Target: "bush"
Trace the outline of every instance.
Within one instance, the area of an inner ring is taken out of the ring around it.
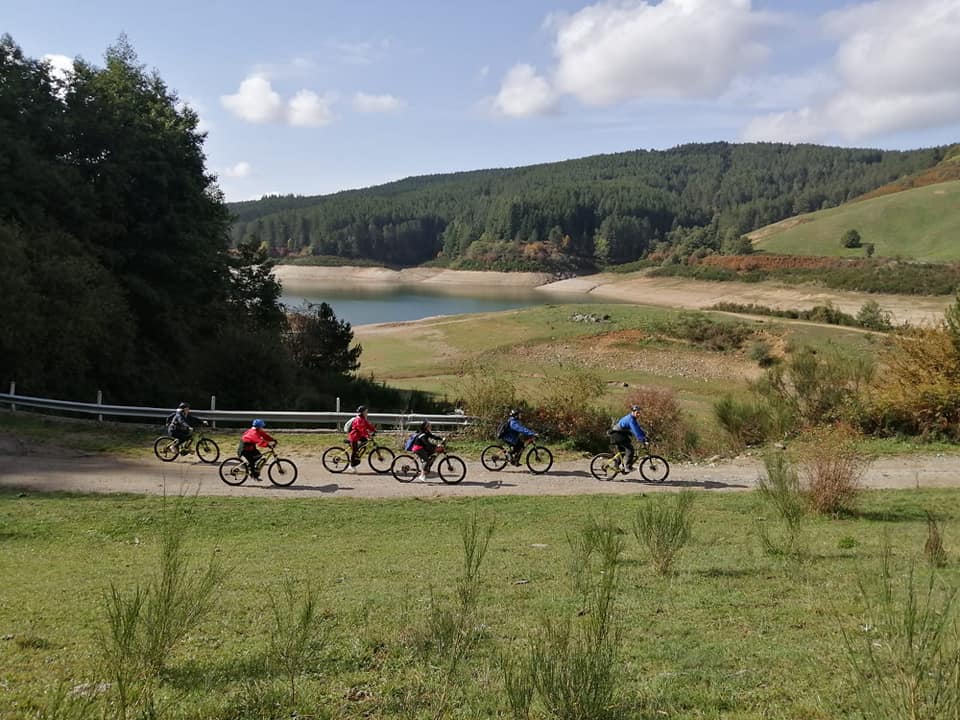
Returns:
[[[603,380],[593,372],[577,368],[565,368],[549,372],[542,386],[546,392],[536,401],[530,424],[547,439],[570,441],[575,448],[590,451],[604,450],[608,444],[606,432],[610,425],[608,416],[595,407],[593,403],[603,392]]]
[[[777,362],[777,358],[772,353],[772,349],[769,343],[764,340],[758,340],[753,343],[748,350],[748,355],[750,359],[758,363],[760,367],[764,368],[772,366]]]
[[[856,446],[857,434],[849,426],[839,424],[815,428],[807,438],[809,444],[801,451],[800,474],[810,507],[816,512],[823,514],[835,514],[853,509],[857,497],[862,490],[861,480],[870,461]]]
[[[717,322],[702,313],[684,312],[675,320],[654,325],[654,330],[670,337],[681,339],[711,350],[722,351],[739,348],[754,333],[753,329],[741,322]]]
[[[479,419],[478,423],[466,429],[466,434],[481,438],[488,438],[493,436],[498,425],[511,409],[518,405],[515,385],[511,378],[500,373],[491,373],[489,368],[480,361],[465,363],[459,367],[456,374],[457,378],[452,394],[457,398],[457,405],[463,408],[467,414]]]
[[[757,400],[739,400],[727,394],[714,403],[714,415],[720,425],[740,447],[763,444],[771,435],[771,416],[769,408],[762,402]]]
[[[854,229],[849,229],[841,236],[841,245],[845,248],[857,248],[861,247],[861,237],[859,232]]]
[[[692,519],[690,515],[693,502],[693,493],[685,489],[675,496],[675,501],[665,496],[656,498],[652,497],[638,510],[634,524],[634,534],[640,544],[646,547],[652,563],[659,574],[664,575],[668,574],[679,552],[691,537]]]
[[[893,329],[892,318],[891,313],[882,309],[876,301],[871,300],[865,303],[858,312],[856,319],[859,325],[865,328],[880,331],[886,332]]]
[[[656,443],[661,454],[676,456],[687,457],[696,452],[696,447],[698,440],[696,433],[692,431],[673,390],[640,385],[628,396],[627,405],[638,405],[641,409],[640,422],[652,442]]]

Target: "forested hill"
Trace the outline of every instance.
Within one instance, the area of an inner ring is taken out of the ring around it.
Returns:
[[[809,145],[712,143],[684,145],[665,151],[635,151],[525,167],[414,177],[375,187],[323,196],[272,196],[228,206],[236,219],[231,229],[234,243],[255,238],[265,242],[276,255],[322,255],[408,267],[430,261],[467,269],[581,269],[601,264],[630,262],[653,253],[683,257],[695,252],[738,253],[750,249],[742,234],[792,215],[834,206],[905,176],[934,166],[947,154],[946,146],[905,152],[840,148]]]

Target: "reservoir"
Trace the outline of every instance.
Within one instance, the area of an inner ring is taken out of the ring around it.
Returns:
[[[343,283],[287,281],[283,283],[282,303],[290,309],[306,302],[315,303],[326,302],[332,307],[337,317],[354,325],[417,320],[432,316],[490,312],[538,305],[567,303],[587,306],[597,302],[611,303],[611,298],[593,298],[587,294],[547,292],[525,287],[489,287],[466,285],[461,288],[447,285],[438,287],[425,284],[408,285],[361,283],[353,283],[345,287]]]

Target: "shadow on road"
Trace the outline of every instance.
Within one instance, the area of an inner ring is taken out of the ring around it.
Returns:
[[[600,481],[603,482],[618,482],[655,487],[690,488],[713,489],[747,489],[752,487],[751,485],[739,483],[729,483],[712,480],[694,481],[678,480],[659,482],[650,482],[639,479],[633,479],[619,480],[615,479],[611,481]]]
[[[300,492],[309,491],[325,493],[333,493],[342,490],[347,491],[355,489],[351,486],[346,486],[335,483],[330,483],[326,485],[305,485],[295,484],[287,487],[267,486],[255,486],[273,490],[300,491]]]

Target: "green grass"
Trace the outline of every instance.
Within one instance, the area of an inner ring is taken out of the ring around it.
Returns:
[[[844,249],[839,242],[843,233],[850,229],[858,230],[864,243],[874,243],[876,257],[901,257],[932,261],[960,260],[960,246],[955,242],[960,229],[960,181],[952,181],[908,190],[868,200],[850,203],[800,216],[797,225],[788,221],[755,231],[758,238],[754,243],[757,249],[768,253],[823,256],[864,257],[864,249]]]
[[[856,633],[864,620],[857,592],[857,577],[875,571],[886,534],[899,562],[921,553],[926,534],[925,508],[935,508],[943,523],[947,553],[955,552],[960,492],[943,490],[866,492],[860,514],[839,520],[814,520],[809,539],[810,561],[786,568],[762,554],[750,528],[758,517],[769,516],[753,494],[699,494],[693,513],[693,537],[672,576],[659,577],[630,531],[635,513],[650,500],[642,496],[366,502],[205,498],[193,499],[189,540],[200,562],[212,552],[231,570],[218,591],[214,613],[173,654],[158,686],[163,718],[306,717],[426,718],[440,716],[464,718],[495,717],[507,708],[496,665],[499,652],[522,646],[540,620],[575,615],[577,606],[570,590],[568,536],[590,516],[611,518],[627,537],[616,608],[624,635],[620,699],[626,717],[719,718],[852,718],[855,697],[840,628]],[[161,500],[153,497],[26,496],[0,495],[0,718],[30,718],[56,688],[99,682],[94,640],[105,592],[112,583],[124,591],[151,578],[157,557]],[[477,512],[498,522],[481,573],[479,641],[452,677],[416,646],[431,598],[452,597],[463,563],[459,527]],[[262,715],[249,709],[269,693],[284,698],[285,679],[268,670],[271,606],[288,577],[316,591],[318,609],[330,633],[318,665],[297,680],[297,704]],[[954,556],[940,579],[956,587],[960,572]]]

